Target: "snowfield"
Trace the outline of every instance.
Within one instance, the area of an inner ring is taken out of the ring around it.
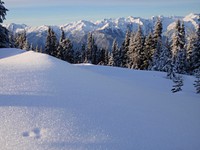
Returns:
[[[166,73],[149,71],[139,71],[112,67],[108,67],[89,65],[72,65],[47,55],[30,51],[26,52],[16,49],[0,49],[0,136],[0,149],[5,150],[107,150],[200,150],[200,96],[196,94],[193,85],[194,77],[190,76],[184,76],[184,84],[183,91],[173,94],[171,90],[173,84],[171,80],[166,79]]]

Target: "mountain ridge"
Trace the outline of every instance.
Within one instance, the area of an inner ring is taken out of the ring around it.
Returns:
[[[116,38],[120,46],[124,38],[125,34],[128,29],[135,32],[140,24],[145,35],[152,31],[156,22],[158,17],[161,18],[163,25],[163,35],[171,36],[174,28],[175,27],[175,23],[178,19],[184,22],[186,30],[186,35],[191,34],[189,33],[194,32],[197,27],[197,22],[198,14],[191,13],[185,17],[175,16],[168,17],[160,16],[154,16],[148,19],[145,19],[140,17],[136,17],[130,16],[126,18],[123,17],[114,19],[113,18],[92,22],[93,21],[81,20],[77,21],[58,26],[51,26],[56,33],[58,40],[61,34],[60,27],[65,31],[67,37],[71,40],[75,47],[80,47],[82,43],[86,43],[87,39],[87,33],[92,32],[98,46],[103,47],[110,48],[112,44],[112,41]],[[28,26],[24,24],[18,24],[12,23],[10,24],[5,24],[4,26],[15,34],[21,32],[25,30],[27,34],[27,38],[29,42],[33,44],[34,46],[38,45],[42,45],[44,47],[48,29],[49,25],[45,25],[34,27]]]

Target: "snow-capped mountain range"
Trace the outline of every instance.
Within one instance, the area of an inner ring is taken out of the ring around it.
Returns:
[[[168,17],[161,16],[151,17],[150,19],[146,19],[138,17],[132,17],[132,16],[125,18],[110,19],[106,19],[99,21],[94,22],[90,21],[81,20],[76,22],[74,22],[59,26],[51,26],[56,33],[59,40],[61,32],[60,30],[62,27],[65,32],[67,37],[72,41],[75,47],[79,47],[82,43],[86,43],[88,32],[92,32],[98,45],[98,46],[110,48],[114,39],[116,38],[120,45],[124,38],[125,34],[128,29],[132,31],[137,31],[138,25],[141,25],[144,32],[144,34],[148,34],[153,29],[158,17],[160,17],[162,21],[163,25],[163,35],[171,36],[173,32],[175,26],[178,19],[184,22],[186,31],[186,35],[187,35],[195,31],[195,28],[197,28],[198,22],[198,15],[192,13],[184,17],[180,17],[176,16]],[[37,27],[32,27],[22,24],[17,24],[11,23],[13,24],[9,24],[3,25],[11,31],[15,33],[21,32],[25,30],[27,34],[27,38],[29,42],[33,44],[34,46],[38,45],[42,45],[44,47],[46,39],[47,34],[47,30],[49,26],[45,25]]]

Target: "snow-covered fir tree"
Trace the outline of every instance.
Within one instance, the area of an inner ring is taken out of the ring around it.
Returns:
[[[0,24],[0,48],[4,48],[9,47],[9,33],[7,29]],[[4,7],[4,2],[0,0],[0,23],[4,23],[3,22],[6,18],[5,19],[6,13],[6,12],[9,10]]]
[[[197,70],[197,71],[195,75],[196,79],[194,85],[194,86],[196,89],[196,93],[199,94],[200,94],[200,68],[198,69]]]
[[[81,47],[81,62],[86,62],[87,58],[86,57],[86,48],[85,44],[82,44]]]
[[[112,67],[113,66],[119,66],[119,50],[118,45],[116,39],[114,39],[112,46],[111,57],[110,59],[112,59],[109,61],[113,63],[110,63]]]
[[[15,47],[20,49],[29,50],[29,49],[27,45],[28,45],[26,37],[26,31],[21,32],[23,33],[18,33],[15,38]],[[27,47],[28,49],[26,49]]]
[[[193,50],[195,49],[196,37],[195,33],[191,34],[189,37],[189,41],[187,47],[187,65],[186,63],[187,66],[186,67],[187,73],[192,74],[194,69],[193,65],[192,54]]]
[[[74,63],[74,55],[73,46],[70,40],[67,38],[66,37],[64,32],[62,28],[61,31],[61,36],[58,47],[57,48],[57,57],[68,62],[73,63]]]
[[[27,39],[26,40],[24,44],[22,49],[25,50],[29,51],[30,50],[30,46]]]
[[[158,66],[158,70],[166,72],[168,72],[168,70],[171,66],[172,61],[171,63],[172,56],[171,51],[171,50],[168,38],[167,38],[165,43],[164,43],[162,47],[162,51],[160,57],[160,61]]]
[[[153,49],[152,64],[152,68],[150,69],[154,70],[158,70],[158,66],[160,61],[160,56],[162,49],[162,31],[163,27],[162,26],[162,22],[160,18],[158,18],[156,24],[155,23],[155,28],[153,34]]]
[[[182,73],[182,74],[186,72],[186,57],[185,40],[185,31],[183,23],[181,27],[181,24],[179,19],[176,24],[175,32],[172,40],[172,47],[173,61],[175,69],[175,72],[178,73]]]
[[[135,41],[135,48],[134,53],[135,51],[134,57],[133,68],[138,69],[139,69],[143,70],[144,68],[144,62],[145,58],[144,49],[144,39],[142,29],[140,25],[138,28],[137,34],[136,32],[134,43]]]
[[[77,52],[73,52],[75,53],[74,56],[74,62],[73,63],[77,64],[81,63],[81,54],[80,50],[75,51]]]
[[[136,33],[132,32],[130,38],[129,48],[127,53],[128,55],[128,65],[127,63],[128,68],[133,68],[133,64],[136,64],[135,56],[136,54],[135,50],[136,46],[135,43],[136,45],[135,38],[135,34]]]
[[[85,62],[90,63],[92,63],[92,53],[94,46],[94,39],[92,35],[92,33],[88,33],[87,44],[86,53],[86,57]]]
[[[174,65],[172,59],[169,59],[166,66],[167,72],[167,78],[172,80],[176,78],[176,75],[174,69]]]
[[[47,36],[45,46],[45,53],[46,53],[53,56],[57,56],[57,46],[58,48],[57,38],[54,31],[49,27],[47,32]]]
[[[191,58],[192,70],[194,73],[196,69],[200,68],[200,13],[199,15],[198,22],[198,26],[195,37],[193,43]]]
[[[153,38],[152,33],[151,31],[145,39],[144,48],[144,57],[145,55],[144,60],[144,69],[147,69],[152,68],[152,63],[153,49]]]
[[[120,54],[120,66],[123,67],[128,67],[128,55],[130,40],[130,30],[127,30],[124,41],[122,44],[121,50],[119,51],[121,51]]]
[[[180,75],[178,76],[177,77],[173,79],[174,84],[172,90],[170,90],[174,93],[181,91],[182,91],[183,81],[183,79]]]

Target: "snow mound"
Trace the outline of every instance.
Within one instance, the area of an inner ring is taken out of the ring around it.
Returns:
[[[184,76],[185,83],[182,91],[173,95],[170,91],[173,83],[165,78],[165,73],[155,72],[139,71],[117,68],[105,67],[90,65],[72,65],[47,55],[30,51],[0,60],[0,66],[1,70],[0,75],[0,126],[0,141],[1,149],[8,150],[17,150],[22,149],[27,150],[64,150],[68,149],[73,150],[81,149],[98,150],[103,150],[107,149],[111,150],[134,149],[141,150],[145,149],[174,150],[180,149],[185,150],[191,149],[192,150],[200,149],[200,116],[200,105],[199,96],[194,93],[193,83],[194,78],[190,76]],[[11,49],[17,52],[18,50]]]

